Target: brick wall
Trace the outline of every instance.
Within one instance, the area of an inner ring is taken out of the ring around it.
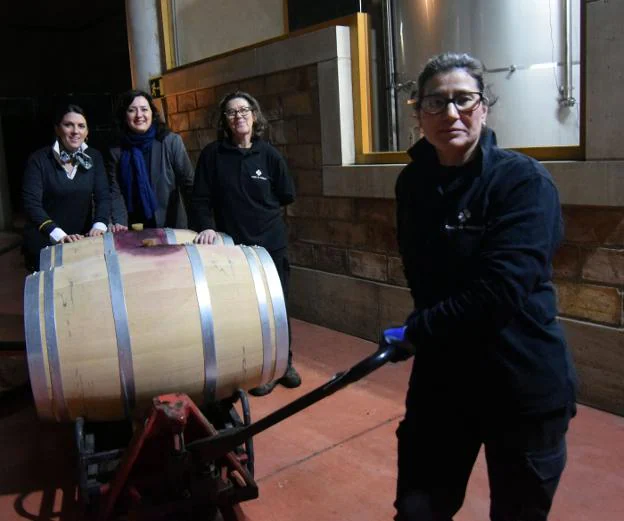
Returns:
[[[287,159],[301,194],[320,194],[322,190],[321,177],[320,124],[316,66],[310,66],[269,75],[247,79],[243,81],[167,96],[163,104],[169,126],[182,137],[193,162],[197,160],[200,152],[206,145],[217,138],[218,106],[220,99],[227,94],[236,90],[246,91],[258,99],[264,115],[270,124],[268,137]]]
[[[555,259],[554,267],[559,301],[560,316],[616,327],[623,327],[624,257],[624,208],[598,208],[570,206],[563,209],[566,228],[565,241]]]
[[[624,416],[624,329],[622,296],[624,291],[624,208],[573,206],[568,206],[563,209],[566,230],[564,243],[555,258],[554,273],[558,296],[559,310],[574,357],[579,377],[579,401],[619,414]]]
[[[291,244],[293,263],[327,272],[357,277],[392,284],[404,282],[396,244],[395,209],[393,201],[377,199],[332,198],[326,197],[300,195],[295,204],[288,208],[289,222],[291,226]]]

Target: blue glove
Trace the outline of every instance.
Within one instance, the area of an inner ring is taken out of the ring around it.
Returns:
[[[406,340],[405,335],[407,327],[403,326],[399,327],[385,329],[383,334],[384,340],[387,344],[401,344]]]
[[[383,333],[382,345],[393,345],[397,346],[395,353],[392,357],[391,362],[398,362],[406,360],[414,354],[414,347],[410,342],[406,336],[406,326],[398,327],[385,329]]]

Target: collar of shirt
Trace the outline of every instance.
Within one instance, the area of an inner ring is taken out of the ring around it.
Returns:
[[[52,149],[54,157],[61,167],[62,166],[68,178],[71,180],[75,177],[78,168],[78,164],[74,164],[71,171],[67,171],[66,167],[64,166],[72,160],[65,160],[61,158],[60,142],[59,144],[58,138],[53,145]],[[87,143],[82,143],[78,150],[80,152],[84,152],[88,147]]]
[[[60,158],[61,151],[60,148],[60,144],[57,138],[54,143],[52,149],[54,154],[58,161],[62,164],[64,164]],[[78,151],[83,152],[89,147],[86,143],[82,143],[78,150]]]
[[[233,144],[230,139],[226,138],[222,141],[223,148],[230,151],[235,151],[243,155],[255,154],[258,153],[262,143],[261,139],[257,138],[252,138],[252,143],[250,148],[240,148]]]

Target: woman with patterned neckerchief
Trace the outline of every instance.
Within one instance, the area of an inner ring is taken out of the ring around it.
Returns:
[[[106,231],[110,211],[111,199],[102,156],[97,150],[87,146],[88,126],[83,109],[76,104],[68,104],[61,107],[55,119],[55,131],[57,138],[52,146],[47,146],[33,153],[28,160],[23,181],[23,203],[27,221],[24,227],[24,238],[23,251],[27,268],[31,270],[39,270],[39,253],[43,247],[59,243],[76,242],[85,236],[99,236]]]

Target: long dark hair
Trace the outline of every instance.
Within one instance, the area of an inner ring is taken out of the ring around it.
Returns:
[[[222,98],[219,104],[218,138],[222,139],[226,136],[231,140],[231,130],[230,130],[227,117],[225,113],[228,102],[236,98],[241,98],[246,100],[249,104],[255,116],[255,120],[252,129],[252,137],[257,138],[261,138],[268,127],[268,123],[261,110],[259,102],[249,93],[237,90],[226,95]]]
[[[156,139],[161,139],[171,131],[162,118],[160,113],[155,104],[151,95],[143,90],[134,89],[125,92],[119,96],[116,104],[114,121],[115,129],[119,136],[132,132],[127,125],[127,109],[136,97],[143,97],[147,100],[152,112],[153,123],[157,125]]]
[[[481,62],[477,59],[465,53],[459,54],[460,53],[445,52],[432,57],[426,63],[418,78],[417,86],[417,90],[415,94],[415,109],[419,110],[424,95],[425,87],[428,81],[436,75],[441,73],[445,73],[455,69],[459,69],[463,70],[476,80],[479,90],[482,94],[482,103],[490,108],[497,100],[489,86],[485,84],[484,77],[484,68]]]

